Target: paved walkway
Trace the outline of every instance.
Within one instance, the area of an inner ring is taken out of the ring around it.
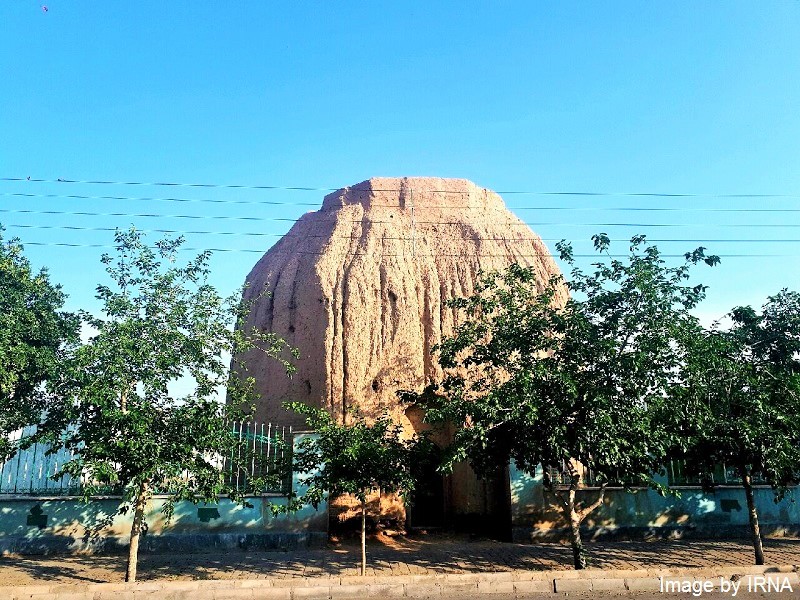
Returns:
[[[569,546],[560,544],[512,544],[447,537],[431,537],[422,539],[386,538],[368,541],[368,575],[413,575],[531,570],[567,570],[571,568],[571,552]],[[356,575],[359,558],[358,546],[349,542],[324,549],[286,552],[235,552],[182,555],[168,554],[141,555],[139,565],[139,581],[210,579],[261,579],[315,577],[338,577]],[[591,567],[605,569],[664,569],[754,564],[752,548],[747,541],[695,540],[667,541],[587,542]],[[0,556],[0,582],[6,586],[53,582],[78,583],[123,581],[125,557],[104,555],[34,556],[11,556]],[[768,564],[800,564],[800,539],[767,539],[764,544]]]

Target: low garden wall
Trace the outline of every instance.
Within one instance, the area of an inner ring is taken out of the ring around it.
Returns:
[[[720,486],[713,492],[706,492],[695,486],[674,487],[680,496],[662,496],[652,489],[625,490],[618,488],[606,489],[604,504],[585,519],[583,526],[588,538],[609,538],[686,537],[737,537],[750,535],[747,506],[743,488],[739,486]],[[512,504],[512,537],[515,541],[550,540],[565,539],[568,534],[566,526],[555,498],[545,490],[540,476],[530,477],[511,466],[510,477]],[[755,486],[754,495],[763,535],[800,535],[800,490],[793,488],[782,501],[775,503],[772,489],[768,486]],[[597,499],[597,489],[588,488],[578,492],[578,499],[585,504]]]
[[[52,462],[70,459],[57,453],[48,458],[41,447],[22,452],[0,472],[4,474],[0,491],[0,553],[37,554],[59,552],[122,552],[128,546],[133,515],[131,510],[121,516],[118,510],[121,500],[118,496],[93,497],[87,502],[73,492],[78,490],[72,481],[52,481],[47,475],[55,471]],[[322,545],[327,541],[328,523],[328,505],[323,502],[316,510],[309,505],[292,514],[274,515],[270,505],[286,505],[286,496],[280,492],[246,497],[248,507],[224,498],[214,504],[196,504],[186,501],[176,502],[172,518],[168,520],[162,512],[166,496],[154,496],[146,508],[147,529],[140,539],[140,550],[147,552],[213,552],[228,550],[290,549]],[[302,474],[293,473],[290,488],[300,496],[305,490],[301,487]],[[311,433],[290,433],[294,446]]]
[[[172,519],[168,522],[161,511],[165,498],[154,497],[148,505],[146,516],[148,529],[139,542],[142,551],[210,552],[222,550],[290,549],[324,544],[327,539],[327,506],[321,506],[316,510],[309,506],[294,514],[273,516],[269,503],[285,504],[285,497],[260,496],[247,498],[251,507],[242,506],[224,498],[217,504],[194,505],[185,501],[177,503]],[[123,551],[128,542],[132,520],[131,512],[125,515],[116,514],[120,498],[96,498],[84,503],[80,498],[9,496],[0,498],[0,552],[35,554],[58,552],[108,552]]]

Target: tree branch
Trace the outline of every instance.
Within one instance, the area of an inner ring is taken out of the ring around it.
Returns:
[[[584,518],[590,514],[596,509],[603,504],[604,499],[604,495],[607,483],[605,481],[601,484],[599,496],[595,502],[579,511],[578,512],[579,518],[582,522]]]

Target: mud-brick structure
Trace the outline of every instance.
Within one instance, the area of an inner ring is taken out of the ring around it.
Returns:
[[[543,285],[558,271],[547,247],[533,231],[506,208],[500,195],[462,179],[422,178],[374,178],[327,195],[319,210],[305,214],[256,264],[247,278],[246,298],[254,300],[249,323],[279,335],[301,351],[295,376],[288,380],[278,363],[254,352],[246,357],[249,373],[255,377],[262,399],[258,407],[259,419],[302,427],[302,419],[280,407],[284,400],[296,400],[323,407],[338,418],[345,418],[350,407],[357,407],[369,417],[388,411],[411,432],[424,427],[419,412],[399,404],[396,392],[401,389],[419,390],[442,374],[430,349],[453,331],[459,315],[446,304],[450,298],[472,294],[480,270],[502,269],[513,263],[534,267]],[[466,467],[443,482],[430,481],[431,495],[430,515],[421,520],[451,520],[463,515],[489,512],[497,502],[508,507],[507,484],[500,491],[475,480]],[[429,509],[419,507],[418,516]]]

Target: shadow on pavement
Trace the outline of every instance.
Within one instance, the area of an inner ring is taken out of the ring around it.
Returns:
[[[385,575],[485,572],[489,571],[571,569],[571,552],[569,546],[555,543],[517,544],[432,535],[413,538],[392,538],[378,536],[368,541],[368,574]],[[140,557],[139,578],[144,580],[314,577],[356,575],[360,557],[359,545],[351,539],[324,549],[281,552],[244,552],[230,551],[202,554],[144,554]],[[753,563],[752,550],[747,541],[705,540],[586,542],[591,568],[615,569],[700,567],[718,565],[748,565]],[[47,556],[0,556],[0,580],[6,585],[25,585],[40,582],[117,582],[123,580],[126,556],[117,555],[51,555]],[[767,539],[765,543],[768,564],[800,564],[800,539]]]

